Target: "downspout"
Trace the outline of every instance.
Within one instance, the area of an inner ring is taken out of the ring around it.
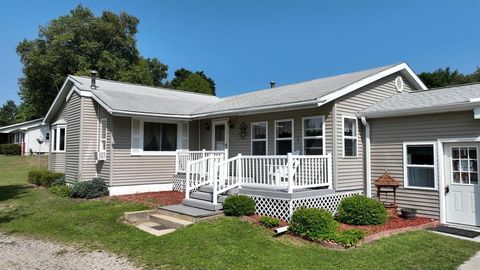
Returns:
[[[366,193],[367,197],[371,197],[372,196],[371,191],[371,161],[370,140],[370,126],[365,117],[361,117],[362,124],[365,126],[365,151],[366,171]]]

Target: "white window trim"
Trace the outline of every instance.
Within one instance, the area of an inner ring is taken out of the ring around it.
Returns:
[[[437,156],[436,141],[415,141],[413,142],[403,142],[403,162],[404,188],[407,189],[430,190],[438,190],[437,162]],[[433,147],[434,165],[407,165],[407,146],[414,146],[416,145],[430,145]],[[432,168],[434,169],[434,188],[424,187],[409,186],[408,178],[407,167]]]
[[[177,150],[182,149],[178,146],[182,144],[181,139],[182,141],[182,123],[185,121],[178,121],[158,119],[142,118],[131,118],[131,140],[133,136],[133,123],[134,119],[139,120],[140,122],[140,130],[139,134],[140,140],[139,151],[135,151],[132,147],[132,142],[130,146],[131,147],[130,152],[131,156],[175,156],[178,151],[143,151],[144,141],[144,122],[162,123],[173,124],[177,124]]]
[[[342,115],[342,152],[343,158],[358,158],[358,156],[359,148],[358,150],[359,133],[358,118],[354,116]],[[354,136],[345,136],[345,128],[344,130],[345,123],[345,119],[350,119],[355,120],[356,130],[356,135]],[[355,139],[356,145],[356,152],[354,156],[346,156],[345,153],[345,139]]]
[[[67,147],[66,143],[68,142],[66,141],[67,135],[67,129],[66,125],[57,125],[52,128],[52,132],[55,128],[56,132],[55,133],[51,132],[52,140],[50,141],[54,142],[55,140],[55,144],[54,146],[52,142],[52,152],[55,153],[64,153]],[[65,129],[64,144],[64,150],[58,150],[60,146],[60,129],[63,129],[61,128]],[[53,136],[57,136],[58,138],[53,139]]]
[[[318,115],[314,116],[302,117],[302,154],[305,155],[305,139],[322,139],[322,151],[323,151],[322,155],[326,155],[326,151],[325,132],[325,115]],[[322,120],[322,136],[305,136],[305,120],[311,119],[315,119],[317,118],[321,118]]]
[[[291,140],[292,142],[291,153],[295,152],[294,151],[294,140],[295,136],[294,132],[295,128],[294,123],[294,119],[292,118],[288,119],[284,119],[276,120],[274,122],[274,152],[276,156],[277,154],[277,141],[284,141]],[[280,122],[288,122],[286,121],[291,121],[292,125],[292,134],[291,138],[277,138],[277,123]]]
[[[106,152],[107,148],[108,134],[108,122],[107,118],[101,118],[99,122],[99,142],[98,151],[101,152]],[[105,123],[105,139],[102,138],[102,129],[104,128],[103,123],[104,121]],[[103,144],[105,146],[105,149],[101,149]],[[102,141],[106,141],[104,142],[106,143],[102,144]]]
[[[267,157],[268,153],[268,121],[260,121],[256,122],[251,122],[251,144],[250,154],[253,155],[253,142],[265,142],[266,148],[265,146],[266,152],[265,154]],[[266,134],[265,139],[254,139],[253,136],[254,133],[253,130],[254,125],[261,125],[264,124],[266,128]]]

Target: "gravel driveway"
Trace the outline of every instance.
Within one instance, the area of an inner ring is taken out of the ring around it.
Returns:
[[[60,244],[13,235],[0,234],[0,269],[93,269],[123,269],[128,270],[139,269],[124,258],[105,252],[90,252],[80,251],[72,247]]]

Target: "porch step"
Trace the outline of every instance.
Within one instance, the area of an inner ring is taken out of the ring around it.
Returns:
[[[157,211],[157,213],[167,216],[181,219],[193,222],[200,220],[211,218],[223,215],[223,211],[210,211],[189,206],[180,204],[172,205],[160,207]]]
[[[213,186],[211,185],[203,185],[205,186],[200,186],[198,189],[198,191],[208,193],[213,193]],[[221,194],[228,195],[238,194],[238,188],[233,188],[235,189],[228,190],[227,192]]]
[[[177,229],[178,228],[182,228],[192,224],[194,222],[169,216],[156,213],[158,214],[151,214],[149,217],[151,221],[161,224],[169,228],[173,228]]]
[[[213,200],[213,194],[211,193],[197,191],[190,194],[190,198],[191,198],[204,201],[212,202]],[[224,196],[222,195],[217,197],[219,198],[217,199],[218,203],[223,203],[227,196]]]
[[[218,211],[223,209],[223,204],[220,203],[214,204],[212,202],[206,201],[190,198],[191,199],[185,199],[182,201],[182,205],[190,206],[196,208],[198,208],[211,211]]]

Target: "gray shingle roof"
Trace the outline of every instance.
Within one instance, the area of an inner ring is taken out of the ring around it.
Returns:
[[[129,112],[136,112],[158,114],[190,115],[192,112],[212,103],[218,102],[220,99],[214,96],[154,87],[144,86],[107,80],[97,79],[96,82],[97,87],[94,91],[90,89],[91,79],[86,77],[70,76],[74,80],[77,87],[83,90],[90,91],[105,104],[113,110]]]
[[[220,101],[204,107],[195,113],[219,112],[223,111],[256,107],[268,105],[277,105],[303,101],[313,100],[336,91],[360,80],[396,65],[389,65],[367,70],[334,76],[289,85],[281,86],[274,88],[265,89],[225,98]]]
[[[463,85],[444,88],[440,88],[420,91],[416,91],[408,93],[399,93],[370,107],[359,113],[362,116],[369,116],[385,114],[392,114],[396,112],[415,111],[441,107],[468,104],[472,98],[480,98],[480,84],[470,84],[468,85]]]

